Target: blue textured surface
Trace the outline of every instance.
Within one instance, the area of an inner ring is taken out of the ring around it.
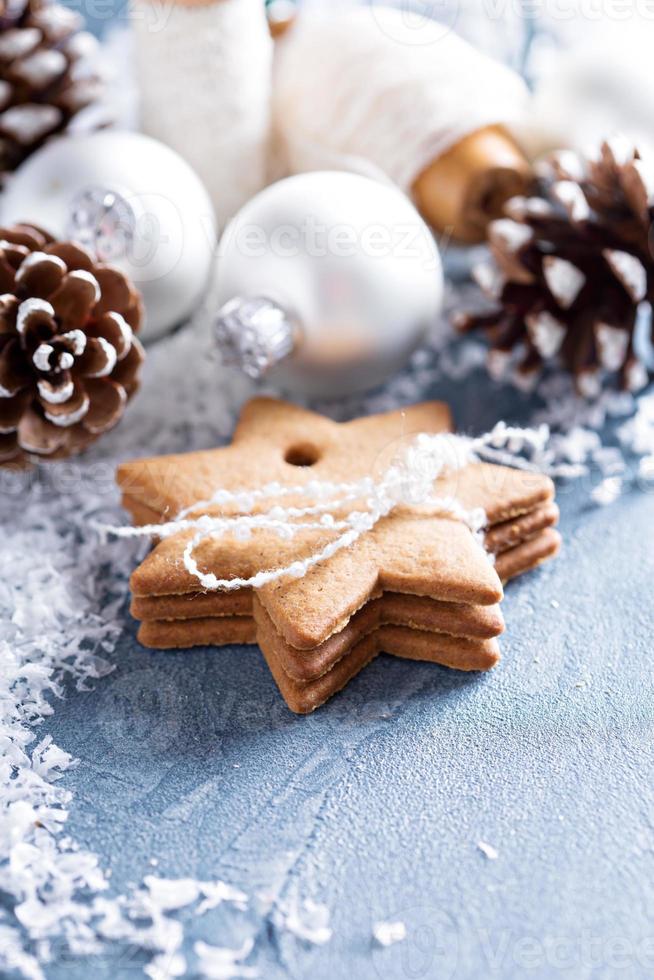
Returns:
[[[509,587],[504,607],[508,628],[501,667],[486,676],[464,677],[438,667],[380,657],[339,696],[310,718],[296,718],[285,709],[260,654],[254,648],[151,654],[139,649],[127,611],[116,673],[87,693],[69,692],[51,725],[58,744],[83,760],[65,779],[76,795],[68,830],[113,868],[112,886],[122,892],[155,868],[161,876],[223,877],[249,892],[318,898],[332,909],[333,943],[318,950],[262,926],[256,949],[263,977],[370,978],[413,980],[494,976],[647,977],[654,971],[653,691],[651,657],[654,497],[632,493],[607,510],[589,507],[586,486],[561,491],[565,550],[559,561]],[[455,389],[452,384],[424,395],[450,397],[462,426],[483,429],[492,403],[494,419],[508,410],[479,373]],[[139,960],[121,959],[49,968],[48,977],[128,977]],[[232,943],[240,926],[223,914],[190,924],[187,935]],[[371,924],[380,919],[402,919],[410,930],[407,941],[384,951],[371,944]],[[497,848],[499,858],[489,861],[477,846],[481,840]]]

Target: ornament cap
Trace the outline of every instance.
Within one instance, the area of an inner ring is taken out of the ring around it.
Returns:
[[[214,325],[215,338],[224,364],[240,368],[246,375],[255,380],[261,378],[275,365],[290,355],[296,344],[298,329],[286,311],[274,301],[265,297],[244,298],[236,297],[226,303],[218,312]]]
[[[126,257],[132,249],[136,230],[136,217],[133,207],[124,195],[114,188],[98,185],[84,187],[76,193],[70,203],[67,225],[65,230],[66,236],[88,248],[103,262],[117,261]]]

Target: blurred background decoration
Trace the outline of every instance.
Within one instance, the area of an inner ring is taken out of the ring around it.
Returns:
[[[441,23],[385,6],[304,10],[278,44],[273,91],[273,119],[284,167],[294,172],[319,169],[353,169],[393,183],[412,196],[425,217],[436,231],[464,242],[482,241],[489,218],[498,217],[504,200],[525,190],[529,175],[528,162],[510,134],[527,112],[528,90],[517,72],[464,41],[447,22]]]
[[[436,21],[448,31],[454,31],[480,51],[518,70],[523,68],[528,52],[534,21],[526,12],[535,6],[527,0],[516,0],[510,3],[499,0],[405,0],[392,0],[376,3],[369,0],[330,0],[329,4],[320,0],[296,0],[296,9],[317,12],[337,12],[359,7],[381,6],[394,8],[401,14],[408,29],[414,32],[416,41],[425,28],[425,21]],[[268,0],[268,7],[274,10],[278,3],[286,3],[286,0]],[[439,35],[432,34],[433,39]]]
[[[476,48],[523,73],[535,91],[534,115],[538,118],[533,146],[598,141],[619,127],[643,146],[646,137],[651,143],[654,91],[650,78],[650,55],[654,38],[654,8],[646,3],[609,0],[597,4],[587,0],[546,0],[536,3],[526,0],[387,0],[385,6],[395,6],[413,18],[413,25],[428,16],[449,25]],[[83,12],[78,0],[67,0],[68,7],[84,15],[89,30],[103,39],[120,85],[113,85],[113,94],[124,116],[131,117],[125,96],[134,66],[129,50],[130,0],[109,0],[105,3],[85,5]],[[272,17],[287,24],[294,10],[334,11],[372,5],[369,0],[268,0],[266,5]],[[161,28],[168,5],[160,5],[151,26]]]
[[[270,128],[270,94],[273,46],[261,0],[219,0],[213,3],[198,2],[162,4],[156,0],[132,0],[132,22],[136,37],[135,61],[140,99],[140,121],[144,132],[164,142],[185,157],[206,184],[220,224],[233,215],[267,181]]]
[[[291,23],[295,12],[339,18],[356,7],[370,10],[373,20],[378,3],[362,0],[228,0],[158,4],[151,0],[118,0],[81,7],[79,0],[67,0],[68,16],[49,19],[48,28],[35,47],[42,70],[44,51],[55,50],[67,57],[66,97],[78,106],[95,100],[100,93],[98,75],[107,74],[113,119],[121,125],[139,125],[135,109],[139,101],[141,126],[188,156],[212,194],[220,218],[234,212],[264,179],[265,151],[262,135],[267,124],[267,100],[272,52],[261,11],[264,5],[278,34]],[[384,6],[397,8],[410,34],[424,34],[426,21],[437,20],[446,30],[428,34],[435,42],[452,30],[476,49],[523,74],[533,91],[533,100],[520,128],[520,141],[531,154],[568,144],[582,149],[621,130],[643,147],[651,143],[654,89],[650,82],[650,54],[654,32],[654,12],[649,4],[608,0],[602,3],[517,0],[389,0]],[[9,3],[0,21],[1,29],[32,29],[39,3]],[[14,151],[4,142],[4,147],[15,162],[41,141],[40,133]],[[105,44],[95,51],[83,28],[101,37]],[[202,120],[190,143],[186,138],[192,119]],[[50,85],[49,111],[59,96]],[[48,133],[65,124],[59,113]],[[219,133],[221,154],[211,153]],[[193,38],[183,25],[194,23]],[[248,146],[247,161],[237,151]],[[135,83],[137,73],[142,83],[137,94]],[[299,96],[303,80],[297,80]],[[187,86],[177,84],[183,76]]]
[[[0,181],[49,138],[58,133],[89,130],[105,122],[100,104],[104,91],[98,44],[93,36],[84,29],[84,19],[80,14],[61,4],[44,5],[38,0],[22,0],[0,4]]]
[[[2,76],[0,126],[5,170],[16,167],[55,134],[100,101],[100,76],[115,127],[136,128],[167,146],[189,163],[208,191],[206,226],[216,217],[219,231],[260,190],[280,176],[312,170],[350,170],[397,186],[410,196],[446,250],[446,272],[469,272],[473,254],[467,246],[486,242],[489,223],[504,215],[506,201],[531,192],[534,160],[554,149],[597,147],[619,130],[645,153],[652,143],[654,88],[650,82],[650,53],[654,30],[654,7],[619,0],[564,2],[521,0],[390,0],[385,4],[359,0],[172,0],[164,5],[156,0],[121,0],[88,10],[88,26],[103,39],[98,50],[85,30],[83,14],[43,0],[15,0],[0,19]],[[145,334],[152,337],[182,321],[199,302],[198,282],[206,283],[203,254],[190,279],[174,286],[184,303],[162,302]],[[149,307],[162,282],[145,268],[141,280]],[[184,211],[184,187],[170,185],[170,199]],[[160,228],[159,244],[174,234],[173,224]],[[103,186],[116,195],[122,190],[103,177]],[[16,113],[35,122],[16,125]],[[178,242],[180,254],[188,254],[188,242]],[[205,240],[204,254],[211,247],[212,231]]]
[[[651,43],[654,38],[654,13],[643,3],[531,2],[527,0],[391,0],[383,5],[366,0],[271,0],[265,5],[275,36],[283,37],[296,16],[325,19],[333,24],[358,10],[368,10],[368,21],[384,39],[383,7],[395,7],[409,37],[431,41],[413,45],[412,52],[424,62],[433,54],[434,77],[444,77],[448,37],[454,32],[477,50],[522,75],[533,94],[520,120],[509,119],[513,136],[530,157],[565,145],[583,150],[620,130],[644,149],[651,144],[654,90],[649,81]],[[186,156],[208,186],[220,221],[224,221],[264,183],[288,169],[288,160],[266,161],[272,44],[266,35],[260,0],[221,0],[212,4],[188,2],[159,6],[152,0],[134,0],[131,12],[122,0],[89,17],[90,26],[107,37],[110,51],[125,51],[125,34],[130,22],[137,40],[135,57],[124,56],[118,72],[124,94],[128,77],[138,73],[141,126]],[[296,101],[285,100],[287,112],[309,114],[311,82],[296,44],[295,53],[285,59],[304,76],[293,79]],[[508,145],[465,148],[463,162],[455,158],[453,170],[478,165],[480,157],[508,154],[505,166],[514,177],[520,165]],[[342,67],[346,52],[324,50],[317,66],[327,78],[330,58],[336,59],[332,70]],[[459,197],[449,191],[431,202],[432,193],[419,189],[427,208],[439,213],[444,201]],[[451,109],[462,94],[453,77],[442,96]],[[481,77],[475,72],[479,102],[489,100]],[[320,93],[324,103],[316,106],[316,117],[328,109],[328,93]],[[479,233],[463,227],[459,238],[472,241]],[[507,116],[500,98],[496,115]],[[453,215],[447,213],[441,219],[449,228]],[[435,19],[442,26],[426,29]],[[194,98],[183,97],[192,87]]]

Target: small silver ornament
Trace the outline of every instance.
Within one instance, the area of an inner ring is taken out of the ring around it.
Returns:
[[[106,131],[52,141],[35,153],[12,176],[0,201],[0,219],[5,225],[32,220],[58,238],[68,238],[80,242],[102,261],[116,266],[133,281],[143,295],[147,318],[141,336],[150,341],[187,319],[204,297],[213,262],[216,234],[213,206],[202,184],[189,165],[171,149],[146,136],[130,132]]]
[[[346,172],[314,172],[287,178],[258,193],[230,222],[220,242],[216,286],[219,309],[215,324],[216,339],[224,362],[238,367],[252,378],[265,378],[281,389],[315,397],[336,397],[375,386],[400,369],[434,323],[442,305],[443,279],[440,256],[432,234],[409,200],[397,188]]]

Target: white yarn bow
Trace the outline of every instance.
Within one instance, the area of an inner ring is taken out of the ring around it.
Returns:
[[[119,537],[155,536],[163,539],[190,529],[196,532],[184,548],[183,562],[187,571],[195,577],[204,591],[229,591],[249,587],[258,588],[284,577],[301,578],[313,567],[353,544],[372,529],[398,506],[428,505],[440,513],[461,520],[476,534],[480,535],[487,522],[483,509],[467,510],[454,498],[434,497],[434,482],[447,471],[459,470],[474,461],[486,461],[553,475],[575,475],[572,467],[551,467],[544,452],[550,434],[547,426],[531,429],[509,427],[500,421],[491,432],[475,438],[449,434],[419,434],[377,481],[370,477],[353,482],[310,481],[303,485],[288,486],[277,483],[246,491],[232,491],[220,488],[207,500],[199,501],[181,511],[173,521],[145,526],[104,529]],[[259,571],[247,578],[219,578],[212,572],[202,572],[193,554],[203,541],[229,536],[246,541],[253,533],[262,530],[272,532],[287,541],[301,531],[314,530],[337,535],[331,541],[304,558],[282,567]],[[286,506],[276,503],[267,510],[254,512],[263,501],[285,497],[306,498],[307,506]],[[203,515],[193,518],[193,512],[228,504],[240,511],[237,516]],[[362,506],[339,518],[345,507],[361,500]]]

